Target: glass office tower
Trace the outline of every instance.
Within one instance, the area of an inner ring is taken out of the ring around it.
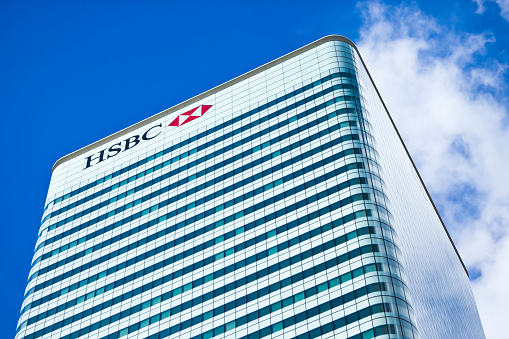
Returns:
[[[402,141],[353,43],[342,36],[328,36],[58,160],[54,167],[18,327],[16,338],[200,338],[485,338],[465,268]]]

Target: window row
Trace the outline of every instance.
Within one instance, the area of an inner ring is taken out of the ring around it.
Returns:
[[[338,306],[342,305],[342,295],[329,301],[287,318],[282,321],[272,325],[268,326],[246,336],[239,338],[242,339],[257,339],[267,336],[315,316],[319,314],[330,310]],[[372,305],[338,319],[324,326],[325,333],[345,327],[348,325],[376,314],[391,312],[391,304],[387,303],[380,303],[378,304]],[[202,339],[207,338],[211,338],[217,334],[214,331],[213,335],[206,336],[200,335],[192,339],[198,338]]]
[[[391,334],[397,334],[396,325],[390,324],[388,325],[380,325],[373,328],[347,338],[348,339],[370,339],[384,335]],[[338,329],[336,322],[331,322],[310,331],[302,334],[296,337],[295,339],[312,339],[320,337],[328,333]]]

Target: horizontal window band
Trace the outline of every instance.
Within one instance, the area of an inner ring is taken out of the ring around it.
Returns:
[[[133,181],[153,172],[154,170],[158,170],[198,152],[233,136],[238,133],[234,131],[227,134],[205,144],[184,153],[185,157],[181,155],[176,158],[170,159],[158,165],[123,180],[117,184],[110,186],[83,198],[48,214],[41,222],[41,224],[50,218],[54,217],[94,199],[120,187],[124,186]],[[165,179],[196,166],[201,163],[208,161],[216,157],[232,150],[242,145],[250,142],[278,129],[288,125],[295,121],[303,118],[321,109],[316,107],[307,110],[290,118],[274,124],[261,131],[248,136],[243,139],[229,145],[206,155],[188,164],[182,166],[165,175]],[[274,116],[268,116],[264,117],[260,120],[247,124],[251,128],[288,111],[288,106],[273,113]],[[88,209],[91,212],[108,205],[109,200],[93,206]],[[137,187],[138,190],[148,187],[144,183]],[[56,225],[51,225],[48,230],[54,229]],[[324,122],[317,119],[318,123]],[[321,104],[323,108],[325,108],[325,104]],[[245,131],[241,126],[242,131]]]
[[[353,336],[348,337],[347,339],[366,339],[373,338],[384,335],[389,334],[397,334],[396,326],[392,324],[382,325],[374,327],[373,329],[367,330]],[[324,334],[328,333],[334,330],[334,322],[319,327],[320,333]],[[307,337],[302,336],[305,334],[295,337],[295,339],[316,338],[318,330],[310,331]]]
[[[245,153],[250,151],[253,153],[261,149],[269,146],[304,131],[306,126],[310,128],[344,113],[341,109],[323,116],[301,127],[274,138],[272,142],[267,142],[250,150],[244,152]],[[64,237],[90,226],[107,218],[107,213],[101,216],[77,226],[74,227],[70,230],[65,231],[41,242],[36,248],[36,252],[41,248],[63,238]],[[220,163],[198,172],[193,175],[173,184],[172,189],[178,186],[189,182],[206,175],[218,169],[228,165],[244,157],[243,153],[242,154],[238,154]],[[144,183],[138,190],[149,187],[163,180],[170,178],[173,171],[172,171]],[[307,140],[309,139],[315,139],[321,136],[318,132],[312,136],[299,141],[302,145],[313,140]],[[244,169],[245,165],[230,172],[229,175],[232,176],[241,173]],[[61,224],[63,225],[68,222],[64,220],[49,226],[50,227]],[[80,212],[77,215],[72,217],[72,221],[76,218],[81,217]],[[250,164],[255,164],[251,168],[258,165],[255,160]],[[35,260],[32,266],[34,265],[39,261]],[[341,128],[341,126],[336,125],[336,128]],[[263,161],[265,157],[257,161]],[[296,146],[299,142],[292,144]],[[315,107],[309,110],[317,109]],[[197,162],[198,161],[194,161],[189,164]],[[126,194],[127,192],[120,194]]]
[[[23,312],[42,303],[58,297],[71,291],[102,278],[126,267],[133,265],[157,254],[156,250],[153,249],[129,260],[121,264],[94,275],[92,275],[61,290],[52,293],[31,303],[24,308]],[[259,209],[264,207],[269,200],[273,205],[276,201],[275,198],[284,199],[288,196],[287,192],[294,194],[293,189],[274,197],[270,198],[241,212],[236,213],[200,229],[169,242],[170,248],[213,230],[216,228],[254,212]],[[292,212],[311,203],[327,197],[329,195],[339,191],[339,185],[337,185],[279,210],[249,223],[241,228],[243,232]],[[369,194],[365,193],[360,193],[341,200],[314,212],[310,216],[316,218],[358,200],[369,200]],[[33,292],[47,287],[80,272],[72,270],[37,285],[28,292]],[[176,226],[167,228],[171,231],[175,231]],[[159,247],[160,251],[166,250],[166,244],[163,248]],[[91,267],[81,266],[80,269]]]
[[[279,97],[267,103],[240,115],[222,124],[216,126],[195,136],[165,149],[155,154],[110,174],[93,182],[81,187],[53,200],[45,206],[44,212],[52,203],[55,204],[74,196],[96,186],[97,185],[109,180],[129,171],[145,164],[161,156],[171,153],[171,152],[209,135],[219,131],[242,120],[271,107],[277,104],[285,101],[297,95],[305,92],[313,88],[321,85],[336,78],[348,78],[356,80],[355,74],[344,72],[337,72],[323,78],[287,94]],[[358,86],[346,87],[346,89],[358,90]]]
[[[272,334],[306,320],[312,317],[327,311],[335,307],[342,304],[342,295],[329,301],[287,318],[280,322],[274,324],[242,337],[239,339],[258,339]],[[330,329],[335,330],[342,328],[355,322],[377,314],[391,312],[392,308],[390,303],[379,303],[378,304],[372,305],[342,317],[330,323]],[[200,336],[194,338],[212,338]]]
[[[172,257],[166,259],[162,262],[146,268],[114,282],[110,284],[111,288],[107,287],[98,289],[85,295],[69,301],[31,318],[27,322],[25,326],[35,323],[64,310],[72,307],[114,288],[128,283],[144,275],[173,264],[189,256],[200,252],[217,244],[230,239],[249,230],[241,229],[236,229],[209,241],[206,243]],[[284,233],[298,226],[308,223],[309,215],[278,227],[271,231],[260,235],[191,265],[160,278],[162,284],[206,266],[223,258],[256,245],[270,238]],[[277,252],[290,247],[343,225],[335,219],[333,222],[326,224],[311,231],[303,234],[288,241],[286,245],[277,245]],[[95,306],[91,313],[88,310],[86,316],[97,312],[138,295],[154,287],[152,282],[131,292],[129,292],[117,298],[111,304],[110,302]],[[341,237],[338,237],[335,246],[339,245],[360,236],[368,234],[375,234],[374,227],[364,227],[351,232]],[[72,319],[81,319],[76,314]],[[367,210],[366,215],[370,215],[371,211]],[[23,326],[24,324],[18,327],[18,332]],[[272,252],[275,250],[271,249],[266,253]],[[262,258],[256,257],[256,261]],[[159,282],[154,285],[159,286]],[[156,252],[161,252],[156,249]]]
[[[193,338],[197,339],[207,338],[210,335],[217,335],[225,332],[284,308],[328,290],[362,275],[370,272],[381,271],[382,267],[378,264],[369,264],[358,268],[343,275],[324,282],[317,286],[313,286],[301,292],[254,311],[227,324],[219,326]],[[213,309],[205,313],[196,316],[179,324],[174,325],[158,333],[151,335],[146,339],[159,339],[172,335],[196,325],[213,317],[218,316],[235,308],[274,292],[285,287],[283,283],[277,283],[270,286],[251,293]],[[385,283],[375,283],[357,289],[351,292],[342,295],[342,304],[352,301],[370,293],[387,291]],[[121,330],[104,337],[102,339],[115,339],[134,332],[162,320],[162,315],[156,315]],[[290,281],[286,280],[286,284],[290,287]]]
[[[269,314],[277,311],[285,307],[290,306],[307,298],[329,289],[338,285],[337,278],[321,284],[321,290],[314,286],[302,292],[280,301],[274,303],[236,319],[226,324],[218,326],[213,329],[193,337],[192,339],[208,339],[234,329]],[[386,291],[387,289],[384,283],[375,283],[357,289],[353,291],[340,296],[328,302],[322,304],[314,309],[310,309],[309,314],[313,316],[317,314],[333,308],[341,306],[349,302],[362,297],[370,293]],[[177,325],[171,326],[169,330],[167,329],[146,338],[149,339],[155,339],[164,338],[178,332],[180,326],[180,331],[184,330],[184,326],[191,321],[187,321]],[[117,337],[106,336],[102,339],[112,339]],[[250,338],[249,334],[247,337]]]
[[[168,316],[179,313],[194,306],[224,294],[229,291],[271,274],[285,268],[325,251],[333,247],[322,244],[284,260],[252,274],[200,296],[192,299],[180,305],[171,308]],[[208,276],[199,278],[188,284],[167,292],[160,296],[160,300],[164,301],[182,293],[225,275],[235,270],[236,264],[243,268],[247,263],[247,258],[217,271]],[[370,244],[355,249],[312,268],[313,272],[322,271],[366,254],[379,252],[378,245],[374,244]],[[32,334],[24,337],[28,339],[34,339],[61,328],[73,322],[73,318],[68,318],[67,322],[63,321],[58,322],[39,330]],[[77,331],[78,334],[71,333],[69,337],[79,336],[81,332],[87,333],[118,320],[122,317],[122,313],[120,312],[104,321],[100,321]],[[141,311],[142,305],[136,305],[136,313]],[[130,316],[131,309],[125,313],[124,317]],[[154,282],[159,281],[157,286],[164,283],[160,278]],[[302,272],[293,276],[299,277],[304,276]],[[332,239],[330,242],[334,243],[335,239]]]
[[[206,217],[207,217],[221,210],[228,208],[269,190],[282,184],[288,182],[349,155],[362,154],[362,148],[353,148],[337,153],[332,156],[287,175],[281,178],[256,189],[246,193],[227,202],[213,207],[202,213]],[[132,232],[128,231],[120,235],[77,253],[41,269],[33,273],[28,280],[29,282],[34,278],[65,265],[101,249],[130,236]],[[274,167],[263,171],[257,175],[234,184],[220,191],[213,193],[208,197],[202,198],[185,206],[179,208],[167,214],[167,220],[180,214],[188,211],[220,196],[243,186],[238,184],[246,184],[252,182],[275,172]],[[100,258],[96,259],[98,263],[102,263],[126,252],[143,245],[150,241],[157,239],[159,237],[155,235],[150,240],[146,238],[138,240],[137,244],[130,244],[116,251],[107,254],[105,259]],[[346,165],[308,182],[304,186],[300,185],[295,189],[295,193],[302,191],[307,187],[316,185],[326,180],[337,176],[347,171]],[[276,170],[280,170],[282,166],[275,166]],[[150,211],[156,210],[151,206]],[[166,206],[163,201],[160,205]],[[366,184],[364,178],[362,184]],[[83,271],[76,268],[74,268],[78,271]],[[160,235],[166,235],[165,232]],[[344,188],[339,187],[340,190]]]
[[[252,213],[257,210],[278,201],[283,200],[287,197],[306,189],[306,187],[301,185],[298,192],[295,188],[287,191],[283,194],[278,194],[277,199],[273,197],[257,204],[253,207],[249,207],[241,211],[238,211],[235,215],[223,219],[215,223],[217,227],[221,226],[231,218],[237,219],[245,215]],[[227,207],[234,204],[236,198],[241,202],[241,197],[233,198],[233,202],[229,202],[212,208],[204,212],[196,214],[168,229],[168,233],[172,232],[183,227],[191,225],[212,215]],[[66,278],[79,273],[90,268],[92,263],[87,263],[81,267],[87,267],[83,269],[75,267],[72,271],[68,271],[61,275],[36,285],[32,290],[36,291],[40,290]],[[125,218],[119,222],[119,225],[138,219],[152,211],[156,210],[167,205],[167,200],[156,205],[157,209],[151,207]],[[175,216],[177,211],[173,210],[166,214],[150,222],[144,224],[148,228]],[[351,164],[341,168],[341,173],[352,169],[358,169],[357,165]],[[137,228],[134,228],[136,233],[140,231],[141,225]],[[337,156],[345,156],[345,153],[341,152]],[[335,171],[328,176],[335,176]],[[101,263],[96,259],[96,265]],[[322,181],[329,179],[324,177]],[[105,258],[102,262],[109,260]],[[355,150],[352,154],[355,154]]]
[[[188,183],[201,177],[211,173],[236,161],[251,155],[261,150],[305,131],[339,115],[338,112],[333,112],[306,124],[298,127],[286,133],[280,135],[260,145],[243,152],[198,172],[191,176],[180,180],[167,186],[167,191]],[[191,162],[192,166],[186,165],[182,167],[171,171],[155,179],[151,180],[125,192],[68,217],[62,220],[52,224],[47,227],[48,231],[61,227],[71,222],[116,202],[153,185],[159,182],[186,170],[190,167],[194,167],[199,164],[215,157],[215,154],[209,154],[195,161]],[[134,206],[134,203],[130,203],[95,218],[88,222],[90,226]],[[347,127],[357,127],[356,121],[339,122],[339,129]],[[260,138],[254,134],[245,138],[249,140],[245,142],[251,142],[251,140]],[[143,200],[139,199],[139,203],[151,199],[150,195]]]

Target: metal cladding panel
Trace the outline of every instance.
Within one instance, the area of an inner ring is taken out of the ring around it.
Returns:
[[[408,286],[416,316],[416,324],[423,338],[484,338],[484,334],[466,270],[443,223],[387,110],[374,84],[359,55],[355,51],[359,80],[362,85],[365,111],[375,143],[374,147],[378,153],[378,160],[381,170],[380,176],[385,183],[384,190],[387,196],[387,205],[393,217],[391,223],[399,237],[398,244],[401,250],[400,260],[405,268],[408,281]]]

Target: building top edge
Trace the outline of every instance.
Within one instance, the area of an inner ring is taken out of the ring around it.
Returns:
[[[97,147],[159,119],[171,113],[236,84],[263,71],[267,70],[275,66],[300,54],[304,53],[325,43],[333,41],[340,41],[348,44],[354,48],[367,72],[368,76],[376,91],[380,100],[408,156],[429,199],[466,273],[469,277],[468,271],[440,214],[404,142],[368,70],[360,54],[356,45],[349,39],[343,36],[337,35],[328,35],[306,45],[302,47],[241,75],[237,77],[189,99],[128,127],[95,142],[69,154],[62,157],[55,162],[52,169],[52,174],[58,166]]]
[[[349,39],[339,35],[328,35],[276,59],[226,82],[167,109],[139,122],[108,136],[58,159],[52,167],[52,174],[58,166],[97,147],[107,143],[119,137],[146,125],[182,108],[197,102],[202,99],[236,84],[246,79],[275,66],[298,55],[317,47],[325,43],[333,41],[339,41],[347,43],[357,50],[356,45]]]

